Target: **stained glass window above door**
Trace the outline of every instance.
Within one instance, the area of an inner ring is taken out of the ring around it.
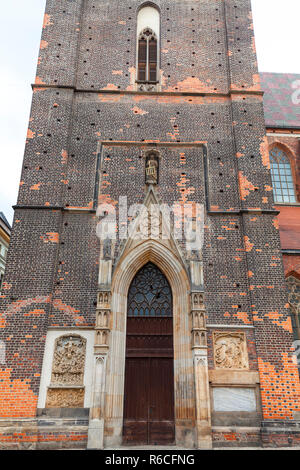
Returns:
[[[172,294],[170,286],[166,278],[159,268],[152,263],[149,262],[137,273],[131,284],[128,295],[128,316],[133,317],[168,317],[172,316]]]

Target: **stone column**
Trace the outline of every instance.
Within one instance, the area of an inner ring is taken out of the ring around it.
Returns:
[[[212,448],[212,443],[211,412],[210,406],[209,383],[208,369],[207,352],[207,336],[205,314],[205,309],[203,301],[203,294],[195,292],[192,292],[192,303],[192,342],[194,367],[196,398],[196,417],[197,439],[197,448]]]
[[[88,449],[103,449],[104,441],[104,417],[105,395],[105,388],[106,366],[107,358],[109,347],[108,342],[110,331],[110,292],[98,292],[98,303],[96,315],[95,335],[94,356],[94,370],[92,396],[92,405],[90,409],[90,413],[88,435]]]

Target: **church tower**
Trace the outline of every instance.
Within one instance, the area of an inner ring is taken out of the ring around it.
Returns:
[[[284,279],[276,210],[274,206],[262,100],[257,65],[250,0],[109,0],[47,0],[19,193],[1,298],[0,329],[0,445],[4,448],[100,448],[137,444],[208,448],[220,446],[260,446],[295,445],[299,440],[299,376],[293,353],[291,320]]]

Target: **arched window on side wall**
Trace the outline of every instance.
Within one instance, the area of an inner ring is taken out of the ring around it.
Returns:
[[[137,19],[137,81],[144,83],[156,83],[160,80],[158,75],[159,68],[159,46],[160,24],[160,15],[157,9],[148,5],[140,9]]]
[[[273,185],[274,197],[275,202],[280,203],[297,203],[296,197],[291,166],[290,161],[286,153],[282,149],[278,147],[273,147],[270,152],[270,160],[272,181]]]

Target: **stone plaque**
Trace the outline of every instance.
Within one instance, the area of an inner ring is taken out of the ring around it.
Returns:
[[[247,346],[246,342],[245,333],[237,332],[213,332],[214,346],[214,353],[215,369],[230,369],[234,370],[239,369],[248,369],[248,361]]]
[[[237,411],[252,412],[256,412],[256,398],[255,389],[251,388],[237,388],[233,387],[229,388],[217,387],[213,387],[213,393],[214,411],[225,412]]]

